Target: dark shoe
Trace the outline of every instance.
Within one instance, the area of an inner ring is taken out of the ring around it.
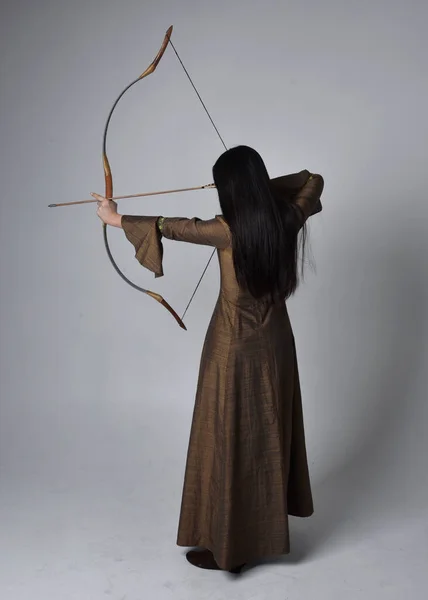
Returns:
[[[240,574],[243,568],[245,567],[246,563],[244,563],[239,566],[229,570],[230,573],[235,574]]]
[[[200,568],[212,570],[221,570],[216,562],[212,553],[210,550],[201,550],[199,551],[193,550],[186,552],[186,557],[189,563]],[[230,573],[235,574],[240,574],[242,570],[246,563],[229,570]]]
[[[217,564],[215,560],[211,551],[207,550],[203,550],[199,551],[192,550],[187,552],[186,557],[189,563],[197,567],[205,569],[216,570],[220,570],[220,568]]]

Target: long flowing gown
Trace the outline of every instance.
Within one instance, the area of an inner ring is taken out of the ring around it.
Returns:
[[[211,550],[218,565],[226,570],[258,558],[288,553],[290,549],[288,515],[306,517],[314,513],[307,459],[300,387],[295,341],[285,301],[256,300],[238,286],[234,271],[230,231],[222,215],[206,220],[173,217],[164,219],[161,234],[157,226],[158,217],[123,215],[122,224],[127,239],[134,245],[136,259],[158,277],[162,275],[162,236],[169,239],[216,247],[221,273],[220,291],[208,328],[202,353],[187,457],[177,541],[180,546],[200,546]],[[302,208],[303,220],[322,209],[320,199],[324,184],[322,177],[303,172],[272,180],[273,189],[287,201],[294,201]]]

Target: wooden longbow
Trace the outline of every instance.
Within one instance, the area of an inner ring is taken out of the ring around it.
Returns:
[[[110,111],[105,125],[102,148],[102,153],[105,181],[105,198],[113,198],[113,181],[112,172],[107,154],[107,138],[108,128],[114,111],[120,100],[127,91],[138,82],[153,73],[156,69],[165,52],[166,48],[170,44],[206,113],[220,140],[226,151],[227,147],[191,78],[171,40],[171,36],[173,29],[172,25],[167,31],[161,46],[155,58],[146,70],[136,79],[129,84],[120,94],[115,101]],[[157,301],[169,311],[181,328],[186,329],[183,320],[214,254],[216,249],[214,249],[193,292],[189,301],[181,318],[163,297],[159,294],[150,290],[140,287],[127,278],[124,273],[120,270],[112,255],[108,240],[107,231],[107,225],[103,222],[103,235],[106,252],[114,268],[121,278],[133,288],[148,295]]]

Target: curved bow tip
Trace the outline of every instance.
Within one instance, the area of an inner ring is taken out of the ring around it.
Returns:
[[[167,47],[170,40],[173,29],[172,24],[168,29],[165,35],[160,49],[158,53],[153,61],[146,70],[142,73],[138,79],[142,79],[147,76],[153,73],[156,69]]]
[[[187,331],[187,329],[183,321],[176,312],[168,303],[165,299],[160,296],[160,302],[170,313],[174,318],[179,326],[186,331]]]

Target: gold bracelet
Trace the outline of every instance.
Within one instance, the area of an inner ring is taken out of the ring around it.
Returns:
[[[162,232],[163,228],[165,217],[160,217],[158,218],[157,223],[158,228],[160,232]]]

